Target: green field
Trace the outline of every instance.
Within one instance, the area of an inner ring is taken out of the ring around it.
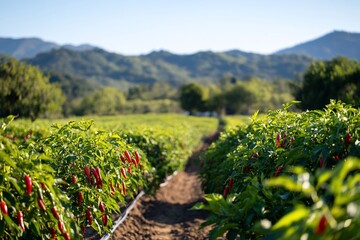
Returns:
[[[218,127],[218,120],[214,118],[167,114],[160,115],[151,114],[147,115],[134,115],[103,117],[94,116],[83,118],[74,118],[30,121],[21,119],[13,120],[11,116],[3,120],[0,136],[1,155],[0,162],[1,197],[1,218],[6,220],[0,232],[0,238],[20,238],[28,239],[53,237],[61,234],[65,238],[80,238],[83,234],[82,229],[93,227],[100,235],[109,230],[112,224],[111,214],[120,212],[120,205],[125,206],[142,190],[149,192],[156,190],[163,181],[176,170],[182,170],[192,152],[201,142],[202,138],[215,132]]]
[[[121,129],[148,128],[166,128],[178,126],[190,126],[195,128],[202,133],[209,134],[216,130],[218,122],[216,118],[187,116],[179,114],[134,114],[132,115],[104,116],[96,116],[76,117],[56,119],[38,119],[33,122],[29,120],[21,119],[15,120],[12,124],[12,126],[19,128],[35,129],[34,130],[50,126],[55,123],[62,124],[68,123],[70,121],[76,121],[93,120],[95,128],[110,130]]]

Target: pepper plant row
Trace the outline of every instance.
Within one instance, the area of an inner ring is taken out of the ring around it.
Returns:
[[[147,177],[152,177],[148,171],[149,167],[145,156],[141,158],[140,150],[129,145],[117,135],[106,132],[95,132],[90,129],[92,122],[71,122],[62,126],[54,125],[52,132],[48,137],[28,142],[26,146],[15,144],[2,134],[1,141],[1,197],[1,212],[0,217],[1,225],[0,234],[2,238],[17,238],[32,239],[36,238],[53,239],[61,237],[65,239],[75,238],[81,238],[86,228],[90,226],[100,233],[109,229],[112,225],[111,214],[120,211],[119,203],[126,205],[128,197],[133,197],[141,188],[145,187]],[[8,118],[2,125],[3,132],[12,118]]]
[[[266,116],[259,119],[254,115],[249,126],[235,128],[223,133],[219,140],[208,149],[204,166],[201,173],[206,196],[207,204],[200,203],[194,208],[210,210],[210,216],[204,225],[212,225],[211,238],[215,239],[226,234],[227,239],[318,239],[356,239],[360,237],[358,230],[360,224],[360,110],[333,100],[323,111],[309,111],[301,113],[294,113],[289,110],[290,104],[286,105],[283,110],[271,111]]]
[[[182,168],[193,147],[201,138],[202,134],[189,126],[184,133],[185,127],[176,126],[164,129],[132,130],[126,129],[100,130],[93,129],[93,121],[70,122],[62,125],[54,124],[51,129],[37,128],[30,129],[13,127],[17,122],[9,124],[14,118],[10,117],[4,120],[0,133],[0,188],[0,238],[9,239],[19,238],[26,239],[75,239],[82,238],[86,230],[91,227],[101,234],[105,231],[109,231],[112,225],[112,213],[120,213],[120,207],[124,206],[142,189],[150,191],[155,189],[159,182],[178,168]],[[178,139],[181,131],[184,137]]]

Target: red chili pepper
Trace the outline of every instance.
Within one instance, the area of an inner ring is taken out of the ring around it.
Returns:
[[[45,183],[41,182],[41,188],[44,190],[46,190],[46,186]]]
[[[131,176],[132,174],[132,169],[130,164],[128,167],[128,171]]]
[[[108,216],[105,214],[103,214],[102,217],[102,222],[104,226],[106,226],[108,221]]]
[[[229,189],[230,191],[233,187],[233,178],[230,178],[229,181]]]
[[[68,232],[64,232],[66,233],[63,233],[63,238],[64,236],[65,240],[71,240],[70,235]]]
[[[92,225],[92,221],[93,221],[92,215],[89,209],[87,209],[86,212],[86,214],[89,225]]]
[[[56,229],[55,228],[51,228],[50,231],[51,237],[52,239],[56,239]]]
[[[138,165],[140,162],[140,158],[141,160],[140,155],[137,151],[136,152],[135,150],[135,155],[137,163]]]
[[[56,219],[59,219],[59,215],[56,208],[57,207],[53,207],[51,210],[53,215]]]
[[[8,209],[5,201],[2,201],[0,204],[1,212],[2,210],[3,214],[8,215]]]
[[[90,173],[90,168],[87,166],[85,166],[84,169],[84,171],[90,183],[92,183],[92,181]]]
[[[249,164],[247,164],[245,168],[245,172],[248,173],[249,173],[251,169]]]
[[[274,175],[274,176],[278,176],[282,171],[283,170],[283,166],[279,166],[276,171]]]
[[[46,208],[41,198],[39,198],[37,199],[38,203],[38,204],[41,210],[46,211]]]
[[[27,195],[30,195],[32,191],[32,181],[30,177],[31,176],[26,175],[25,178],[26,189]]]
[[[227,185],[224,189],[223,195],[224,199],[225,197],[226,199],[229,192],[229,188]]]
[[[277,134],[276,141],[276,148],[279,148],[280,146],[281,139],[281,135],[279,134]]]
[[[109,183],[110,189],[110,194],[113,195],[114,195],[115,191],[115,189],[112,184],[113,183]]]
[[[252,156],[252,158],[258,158],[259,156],[259,155],[256,151]]]
[[[24,233],[25,229],[23,218],[23,214],[20,210],[17,214],[17,217],[18,223]]]
[[[122,175],[125,180],[126,178],[126,172],[124,168],[121,168],[120,170]]]
[[[319,159],[319,166],[322,168],[323,167],[325,162],[323,158],[321,156]]]
[[[130,153],[126,150],[124,153],[129,163],[131,163],[131,158]]]
[[[98,181],[98,175],[96,170],[94,169],[91,170],[91,171],[94,176],[95,176],[95,180]]]
[[[122,182],[123,191],[124,197],[126,194],[126,187],[125,182]]]
[[[295,140],[294,136],[293,138],[292,136],[290,139],[290,142],[294,142]]]
[[[101,212],[105,212],[105,208],[103,202],[100,201],[99,204],[99,208]]]
[[[97,183],[99,189],[99,185],[101,189],[102,184],[101,173],[100,172],[100,168],[98,167],[95,169],[97,174],[99,183]]]
[[[326,230],[327,219],[326,219],[325,215],[323,215],[320,220],[318,224],[318,225],[314,231],[315,234],[323,234]]]
[[[64,225],[62,221],[58,221],[58,227],[61,233],[64,233]]]
[[[121,161],[125,164],[126,163],[125,159],[121,154],[120,157]]]
[[[351,134],[349,133],[347,133],[345,139],[345,144],[347,148],[350,144],[351,138]]]
[[[101,172],[96,169],[92,169],[92,172],[95,177],[96,181],[97,188],[101,188],[102,184],[102,183],[99,173]]]
[[[83,197],[83,193],[81,192],[79,192],[78,195],[78,205],[80,206],[82,202]]]
[[[133,158],[132,157],[132,162],[135,166],[137,170],[138,169],[138,165],[137,161]]]
[[[85,227],[83,224],[81,227],[82,234],[84,235],[85,233],[86,228]]]
[[[72,176],[72,183],[75,184],[76,184],[77,180],[76,176]]]

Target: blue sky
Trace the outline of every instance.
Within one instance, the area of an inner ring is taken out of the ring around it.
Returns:
[[[287,0],[181,0],[177,1],[165,0],[68,0],[0,0],[0,37],[36,37],[62,44],[76,44],[89,43],[103,48],[107,50],[127,55],[145,54],[155,50],[165,50],[177,53],[183,54],[209,50],[214,51],[223,51],[233,49],[266,54],[318,37],[334,30],[343,30],[351,32],[360,32],[360,0],[303,0],[299,1]]]

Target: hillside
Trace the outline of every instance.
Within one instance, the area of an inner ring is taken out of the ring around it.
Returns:
[[[40,53],[52,51],[50,50],[54,49],[65,48],[70,49],[76,51],[82,51],[92,49],[95,47],[86,44],[77,46],[71,45],[70,44],[61,46],[61,45],[52,42],[44,41],[38,38],[22,38],[18,39],[8,38],[0,38],[0,53],[1,53],[15,57],[19,59],[27,58],[31,58],[35,56]]]
[[[134,84],[144,83],[167,82],[173,86],[179,86],[186,82],[192,81],[196,81],[204,83],[214,82],[226,75],[230,75],[244,79],[253,76],[269,79],[284,78],[292,78],[304,72],[313,60],[309,57],[296,55],[264,55],[242,52],[237,50],[219,53],[208,51],[185,55],[179,55],[164,51],[153,52],[147,55],[133,56],[128,56],[107,52],[101,49],[95,49],[81,52],[64,49],[59,49],[49,52],[40,54],[33,58],[25,60],[30,64],[38,66],[45,71],[60,73],[80,78],[91,78],[102,85],[110,85],[122,87]]]
[[[343,56],[360,61],[360,33],[353,33],[341,31],[334,31],[314,40],[308,41],[298,45],[278,51],[277,54],[305,54],[319,59],[328,60],[338,56]]]

